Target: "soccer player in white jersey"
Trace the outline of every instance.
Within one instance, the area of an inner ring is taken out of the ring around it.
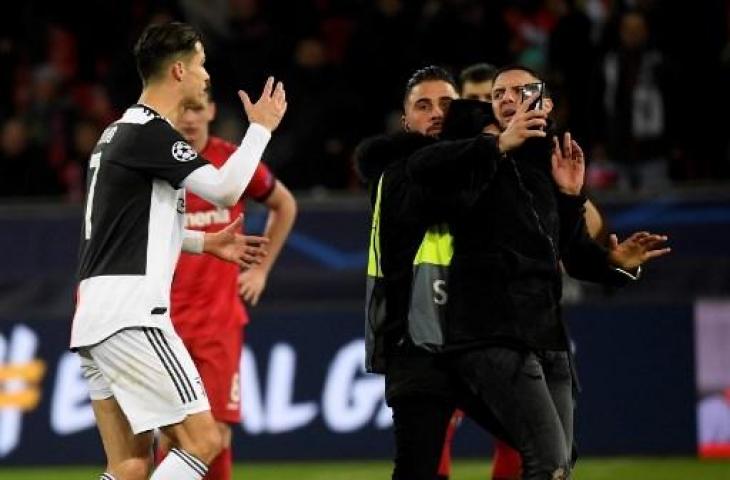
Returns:
[[[147,27],[139,39],[134,51],[143,89],[138,103],[104,131],[90,158],[85,215],[81,235],[77,305],[73,321],[70,347],[79,353],[108,462],[101,480],[127,480],[148,479],[150,472],[153,430],[160,427],[177,445],[151,475],[152,480],[200,480],[222,445],[197,369],[172,326],[170,318],[170,285],[180,250],[210,253],[227,260],[245,264],[258,254],[259,242],[235,233],[241,219],[215,234],[183,230],[185,188],[213,203],[226,206],[236,203],[252,176],[273,131],[281,121],[287,106],[283,85],[269,78],[258,101],[252,104],[245,92],[239,92],[250,125],[238,149],[220,170],[205,162],[174,128],[187,103],[204,101],[210,78],[204,66],[205,53],[197,31],[183,23],[171,23]]]

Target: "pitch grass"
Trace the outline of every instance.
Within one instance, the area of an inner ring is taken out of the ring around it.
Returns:
[[[579,462],[573,476],[574,480],[730,480],[730,461],[701,462],[693,458],[603,458],[601,459],[584,459]],[[386,480],[390,478],[391,463],[384,461],[370,461],[366,462],[301,462],[261,463],[237,464],[233,480]],[[30,468],[25,469],[0,467],[0,480],[96,480],[100,472],[99,468],[78,467]],[[489,480],[489,463],[477,460],[455,460],[451,480]]]

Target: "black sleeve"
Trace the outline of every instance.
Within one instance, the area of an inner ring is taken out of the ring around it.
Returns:
[[[582,208],[581,214],[573,224],[569,237],[561,241],[561,259],[568,275],[577,279],[617,287],[625,286],[630,278],[619,271],[609,263],[608,250],[592,239],[588,233]],[[561,220],[561,234],[563,225]]]
[[[584,194],[574,195],[570,195],[562,193],[555,187],[555,194],[557,198],[558,211],[560,223],[559,237],[560,251],[562,255],[570,241],[585,224],[585,206],[586,198]]]
[[[178,188],[183,180],[196,169],[209,164],[170,124],[159,118],[155,118],[140,128],[139,132],[127,155],[121,156],[119,161],[128,167],[145,172],[153,177],[165,180],[174,188]]]
[[[408,159],[407,174],[410,181],[423,189],[424,193],[450,203],[459,203],[463,206],[471,204],[490,183],[496,171],[501,156],[496,143],[496,136],[482,134],[466,140],[444,141],[418,150]]]

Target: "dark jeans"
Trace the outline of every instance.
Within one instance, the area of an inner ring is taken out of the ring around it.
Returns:
[[[505,431],[506,441],[521,453],[523,465],[523,480],[556,480],[569,478],[573,437],[573,411],[572,380],[567,351],[531,351],[525,352],[503,347],[486,347],[461,353],[453,357],[453,364],[457,375],[494,415]]]
[[[437,473],[449,421],[456,408],[462,409],[468,416],[486,430],[505,441],[505,432],[479,398],[453,382],[450,398],[427,393],[398,396],[389,402],[393,412],[396,453],[392,480],[436,480]]]
[[[394,463],[393,480],[435,480],[442,451],[448,423],[454,410],[454,404],[437,397],[427,396],[423,397],[402,397],[392,402],[396,453]]]

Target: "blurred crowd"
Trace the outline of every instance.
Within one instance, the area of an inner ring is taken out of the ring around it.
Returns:
[[[140,89],[131,51],[136,38],[147,23],[177,19],[192,23],[203,33],[219,113],[214,128],[220,135],[237,141],[246,125],[235,90],[242,88],[256,96],[269,73],[285,82],[290,109],[267,153],[266,161],[283,181],[295,190],[360,190],[350,161],[354,147],[365,136],[400,128],[400,107],[406,79],[415,68],[438,63],[457,73],[471,63],[524,64],[544,74],[557,107],[554,114],[558,124],[570,130],[589,154],[588,184],[594,189],[663,189],[673,184],[727,179],[730,175],[729,122],[724,114],[730,107],[730,0],[702,0],[692,4],[654,0],[177,0],[148,0],[60,2],[31,0],[1,7],[0,38],[0,197],[51,196],[74,202],[83,198],[86,163],[101,130],[137,99]]]

